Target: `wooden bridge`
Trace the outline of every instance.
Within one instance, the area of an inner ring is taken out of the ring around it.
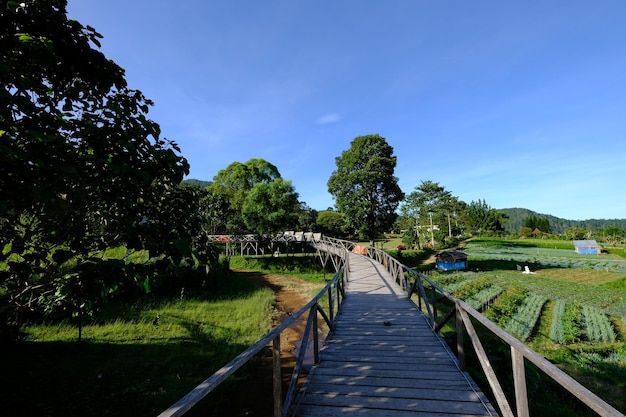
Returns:
[[[452,296],[427,277],[403,265],[382,251],[358,246],[351,242],[325,238],[314,242],[321,260],[327,266],[331,261],[337,272],[320,293],[300,310],[165,411],[159,417],[181,416],[256,355],[271,345],[273,360],[274,417],[321,417],[348,414],[369,417],[436,416],[440,417],[481,416],[530,417],[526,387],[526,364],[531,363],[599,416],[607,417],[626,417],[552,364],[491,322],[470,306]],[[475,327],[477,323],[510,346],[513,386],[505,391],[493,369]],[[288,389],[283,393],[280,347],[282,332],[304,318],[306,326]],[[487,381],[490,396],[495,402],[493,406],[465,372],[466,337],[468,339]],[[453,318],[456,331],[456,357],[436,332]],[[301,385],[307,350],[312,350],[315,364]],[[330,330],[321,349],[318,322],[320,316]],[[328,306],[320,305],[323,300],[327,300]]]
[[[404,292],[382,265],[366,256],[351,253],[349,257],[350,278],[346,289],[347,293],[333,330],[320,353],[320,362],[309,375],[296,401],[294,415],[303,417],[330,416],[351,413],[361,416],[496,416],[496,412],[468,375],[461,371],[457,360],[439,336],[435,334],[426,318],[406,296]]]

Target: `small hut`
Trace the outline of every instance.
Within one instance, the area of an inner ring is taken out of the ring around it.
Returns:
[[[602,254],[602,247],[598,244],[596,240],[574,240],[573,242],[575,249],[576,253],[583,254]]]
[[[468,258],[466,254],[462,252],[458,251],[445,251],[440,253],[436,257],[436,266],[439,271],[445,271],[464,270],[468,268]]]

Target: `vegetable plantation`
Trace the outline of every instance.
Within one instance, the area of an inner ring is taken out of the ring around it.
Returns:
[[[469,270],[446,273],[432,273],[431,278],[446,290],[485,314],[489,319],[545,357],[565,368],[578,379],[594,386],[595,391],[622,410],[626,409],[626,400],[615,392],[626,390],[626,349],[623,343],[626,337],[626,271],[623,260],[614,255],[578,255],[573,248],[543,248],[527,244],[517,245],[508,241],[468,243],[463,250],[469,257]],[[532,273],[523,273],[526,265]]]
[[[520,340],[525,341],[529,338],[539,319],[543,307],[547,300],[546,298],[535,294],[530,294],[521,307],[512,318],[512,319],[507,322],[505,329],[507,332],[519,338]]]
[[[468,243],[464,250],[468,255],[475,260],[502,260],[513,261],[519,263],[527,263],[539,265],[543,267],[578,268],[587,268],[601,271],[626,272],[626,261],[618,256],[606,254],[601,255],[579,254],[574,251],[573,245],[567,249],[559,248],[562,244],[552,248],[524,246],[499,245],[495,242],[482,242],[478,243]]]

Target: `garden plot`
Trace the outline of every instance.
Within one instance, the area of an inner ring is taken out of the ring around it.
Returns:
[[[604,254],[600,255],[577,254],[574,250],[553,249],[530,247],[517,247],[479,244],[469,242],[464,249],[464,250],[472,260],[504,260],[516,262],[521,264],[530,263],[553,267],[572,268],[588,268],[598,270],[618,272],[626,272],[626,261],[611,255]]]

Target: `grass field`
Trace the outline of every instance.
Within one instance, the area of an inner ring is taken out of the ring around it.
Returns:
[[[21,341],[4,347],[0,367],[2,371],[0,405],[1,410],[13,410],[12,416],[88,416],[154,416],[172,404],[207,377],[266,334],[272,327],[271,307],[274,294],[268,289],[258,287],[237,274],[232,274],[216,293],[193,299],[149,300],[130,305],[109,306],[83,327],[83,342],[77,343],[77,327],[71,323],[43,323],[26,327]]]
[[[35,323],[25,327],[20,341],[3,347],[0,363],[1,374],[0,383],[0,410],[13,410],[11,416],[154,416],[173,404],[213,373],[268,333],[274,325],[274,293],[269,288],[261,287],[245,272],[234,272],[223,278],[211,293],[188,298],[183,291],[178,298],[170,299],[148,298],[132,304],[109,304],[83,325],[82,340],[79,344],[77,324],[68,321]],[[271,410],[272,375],[265,362],[272,353],[268,351],[256,358],[191,411],[188,415],[230,415],[235,411],[258,408],[259,397],[268,403],[266,409]],[[291,255],[278,257],[231,257],[231,268],[299,278],[309,286],[319,289],[332,275],[322,271],[316,258],[310,255]],[[233,381],[245,380],[246,390],[238,389]],[[262,394],[250,395],[256,389]]]

